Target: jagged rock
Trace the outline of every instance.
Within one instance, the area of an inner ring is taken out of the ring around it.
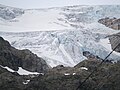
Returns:
[[[120,30],[120,19],[114,18],[116,17],[112,18],[106,17],[107,18],[100,19],[98,22],[106,26],[107,27],[111,28],[115,30]]]
[[[31,52],[32,51],[26,50],[18,50],[12,47],[11,46],[8,41],[5,41],[1,36],[0,38],[0,65],[5,66],[7,66],[12,69],[17,71],[19,66],[20,67],[21,67],[27,70],[35,72],[46,72],[49,68],[45,61],[41,58],[40,58],[36,55]]]

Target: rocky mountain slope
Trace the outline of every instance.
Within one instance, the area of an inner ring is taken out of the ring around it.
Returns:
[[[116,52],[120,51],[118,47],[108,59],[98,69],[97,67],[101,62],[101,60],[105,58],[112,49],[119,43],[118,39],[119,33],[117,34],[115,33],[120,32],[109,28],[103,25],[98,22],[101,18],[110,17],[114,17],[119,18],[120,14],[120,5],[102,6],[72,6],[60,8],[40,9],[33,10],[33,9],[29,10],[25,10],[3,6],[4,5],[0,5],[0,30],[3,31],[8,31],[8,30],[12,31],[19,30],[23,31],[42,30],[46,31],[30,32],[13,33],[7,32],[0,32],[0,36],[3,36],[7,41],[0,37],[0,89],[3,90],[75,90],[88,75],[95,70],[95,72],[83,85],[79,90],[120,90],[120,60],[119,62],[120,54]],[[36,75],[20,75],[19,72],[21,68],[28,71],[35,72],[40,72]],[[46,59],[47,63],[53,67],[51,70],[48,66],[45,61]],[[25,50],[17,50],[19,49],[25,49]],[[112,60],[117,62],[111,62]],[[34,54],[30,51],[36,53]],[[43,58],[39,58],[39,56]],[[9,45],[8,40],[10,43]],[[16,47],[17,49],[13,48]]]
[[[76,89],[87,76],[95,69],[100,62],[99,60],[85,60],[81,62],[74,67],[71,68],[62,66],[62,65],[55,67],[52,69],[51,69],[43,75],[40,75],[36,77],[26,76],[21,76],[17,74],[9,72],[6,70],[2,68],[0,68],[0,88],[3,90],[40,90],[76,90]],[[120,74],[120,62],[114,63],[108,62],[104,62],[102,66],[101,66],[97,69],[96,70],[94,74],[84,83],[82,87],[80,87],[80,90],[119,90],[120,88],[120,84],[119,86],[120,80],[119,82],[120,77],[119,72]]]
[[[18,50],[12,47],[11,46],[8,41],[5,41],[1,36],[0,39],[0,89],[3,90],[47,90],[75,90],[88,75],[95,70],[95,71],[91,77],[80,87],[80,90],[119,90],[120,88],[120,84],[119,86],[120,80],[119,82],[120,77],[119,72],[120,74],[120,61],[113,63],[109,61],[104,61],[104,62],[98,69],[98,66],[101,62],[100,58],[94,56],[88,52],[84,52],[84,55],[90,58],[88,59],[83,61],[73,67],[65,67],[62,65],[57,66],[50,69],[48,69],[48,67],[44,60],[43,60],[27,50]],[[16,71],[18,70],[18,67],[22,67],[27,70],[31,71],[44,72],[44,74],[32,75],[19,75],[19,73],[15,72],[11,72],[10,68]],[[38,64],[34,66],[34,62],[39,62]],[[5,66],[9,67],[9,69],[5,68]],[[28,66],[29,64],[29,68]]]
[[[26,50],[18,50],[11,46],[8,41],[5,41],[1,36],[0,39],[0,63],[1,67],[6,67],[6,66],[16,71],[18,71],[19,67],[20,67],[29,71],[33,72],[37,72],[41,73],[46,72],[49,68],[45,61],[41,58],[40,58],[36,55],[31,52],[32,51]]]

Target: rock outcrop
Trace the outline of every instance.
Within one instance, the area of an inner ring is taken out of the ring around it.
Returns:
[[[19,67],[23,67],[22,68],[27,70],[30,71],[34,72],[38,72],[43,73],[41,72],[46,72],[49,68],[46,62],[44,61],[46,60],[44,60],[31,52],[32,51],[26,50],[20,50],[16,49],[10,45],[8,41],[5,41],[1,36],[0,38],[0,65],[9,67],[10,68],[16,71],[17,71]]]
[[[111,28],[115,30],[120,30],[120,19],[114,18],[116,17],[112,18],[106,17],[107,18],[100,19],[98,22],[106,26],[107,27]]]
[[[116,52],[120,52],[120,33],[114,34],[109,36],[110,43],[113,50],[117,46],[117,48],[115,49]],[[118,46],[117,46],[118,45]]]

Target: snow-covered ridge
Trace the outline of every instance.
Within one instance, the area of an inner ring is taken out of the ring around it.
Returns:
[[[24,15],[24,11],[25,10],[16,8],[5,6],[0,4],[0,19],[4,21],[5,20],[9,21],[17,17],[22,15],[23,13]]]

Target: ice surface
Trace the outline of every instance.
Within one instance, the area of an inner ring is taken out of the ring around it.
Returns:
[[[47,63],[52,67],[59,65],[72,66],[72,67],[87,58],[83,56],[83,51],[89,51],[89,52],[102,58],[103,60],[111,51],[111,46],[108,39],[106,36],[119,32],[120,31],[113,30],[99,23],[98,22],[99,19],[106,17],[113,17],[120,18],[120,5],[110,5],[112,6],[107,5],[101,6],[103,5],[97,6],[75,6],[58,8],[42,9],[38,9],[24,10],[25,12],[24,14],[11,20],[8,20],[0,19],[0,31],[15,31],[13,32],[15,33],[0,32],[0,35],[10,42],[12,46],[17,48],[20,49],[29,49],[34,53],[46,60]],[[110,59],[119,60],[120,56],[119,53],[115,52],[108,58]],[[28,31],[33,31],[31,32]],[[34,31],[39,31],[37,32]]]

